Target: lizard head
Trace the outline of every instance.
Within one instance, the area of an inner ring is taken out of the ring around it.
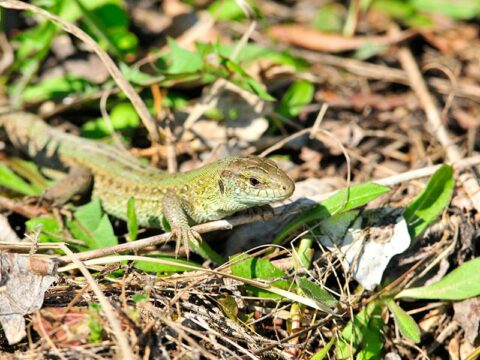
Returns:
[[[221,172],[218,184],[221,193],[231,199],[241,207],[248,207],[264,205],[277,201],[287,199],[294,191],[295,185],[292,179],[271,160],[252,156],[246,157],[238,157],[227,159],[224,168]]]

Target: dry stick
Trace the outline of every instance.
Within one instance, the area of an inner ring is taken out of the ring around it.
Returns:
[[[337,191],[327,193],[307,198],[304,199],[308,201],[300,202],[296,204],[283,205],[273,208],[272,214],[244,215],[237,216],[227,220],[219,220],[194,226],[193,230],[202,233],[221,230],[229,230],[236,226],[256,221],[260,221],[282,214],[287,210],[292,213],[301,211],[312,207],[312,203],[319,203],[337,192]],[[119,253],[136,250],[166,242],[170,237],[170,233],[163,234],[154,236],[139,240],[105,248],[78,253],[76,255],[77,259],[82,261]],[[430,176],[443,165],[436,165],[411,171],[397,175],[373,181],[375,183],[387,186],[392,186],[415,179]],[[473,157],[464,159],[454,164],[455,169],[459,170],[476,165],[480,164],[480,156]],[[68,263],[69,257],[64,256],[59,258],[62,263]]]
[[[440,114],[434,99],[430,93],[410,50],[404,46],[399,49],[399,59],[402,66],[406,72],[409,79],[411,88],[413,89],[419,99],[421,104],[424,109],[432,134],[436,137],[440,144],[445,148],[446,156],[448,162],[456,162],[462,159],[462,155],[460,150],[450,137],[448,131],[443,125]],[[466,171],[460,175],[459,179],[477,212],[480,212],[480,186],[472,171]]]
[[[312,62],[319,62],[323,64],[345,69],[354,74],[364,77],[384,81],[388,81],[408,85],[408,80],[406,72],[400,69],[392,68],[384,65],[374,64],[354,59],[350,59],[328,54],[323,54],[303,49],[295,49],[291,51],[295,55],[299,55]],[[480,86],[474,84],[470,84],[460,80],[453,85],[455,95],[470,98],[475,98],[478,102],[480,99]],[[441,93],[448,94],[452,93],[452,81],[439,78],[432,78],[428,80],[429,84]]]
[[[152,140],[156,142],[160,141],[157,128],[144,103],[124,76],[114,62],[104,50],[86,33],[78,27],[47,11],[33,5],[21,1],[13,0],[0,0],[0,6],[5,8],[21,10],[27,10],[44,17],[59,25],[65,31],[77,37],[90,47],[97,55],[104,64],[108,71],[119,87],[126,95],[130,100],[148,131]]]
[[[5,34],[4,32],[0,33],[0,49],[2,53],[2,55],[0,61],[0,74],[4,74],[2,73],[12,64],[14,60],[14,56],[12,47],[11,47]]]
[[[93,277],[85,266],[71,250],[63,243],[62,250],[66,253],[68,258],[76,265],[86,279],[92,290],[96,295],[104,313],[113,330],[113,334],[117,340],[121,351],[121,357],[125,359],[132,360],[136,359],[136,358],[131,348],[125,333],[122,330],[120,321],[119,321],[111,304],[105,296]]]

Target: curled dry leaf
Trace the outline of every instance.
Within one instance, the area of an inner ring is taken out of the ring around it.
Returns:
[[[9,344],[14,344],[19,342],[26,335],[24,315],[29,314],[39,309],[43,302],[45,292],[54,281],[56,272],[56,263],[52,260],[25,255],[10,253],[0,253],[0,322],[4,331]]]
[[[338,254],[346,271],[351,272],[355,280],[368,290],[373,290],[381,281],[384,271],[392,257],[405,251],[409,246],[411,241],[407,225],[402,215],[403,209],[385,208],[363,211],[357,210],[333,216],[322,221],[319,239],[329,250]]]
[[[393,34],[378,36],[364,36],[348,37],[337,34],[325,33],[304,25],[293,24],[291,25],[277,25],[270,27],[268,34],[272,37],[279,41],[312,50],[330,52],[339,52],[355,50],[365,46],[373,46],[388,45],[400,42],[415,35],[415,31],[408,30],[397,34]]]

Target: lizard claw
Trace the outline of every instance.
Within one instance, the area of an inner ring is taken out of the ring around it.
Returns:
[[[171,237],[176,237],[176,242],[175,255],[178,259],[179,252],[182,245],[184,246],[187,259],[189,258],[190,252],[190,243],[195,247],[199,247],[202,240],[201,235],[197,232],[193,230],[188,226],[180,226],[172,228]]]

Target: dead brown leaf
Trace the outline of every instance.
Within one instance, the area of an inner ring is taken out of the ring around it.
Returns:
[[[9,344],[19,343],[26,334],[24,316],[37,310],[42,306],[45,292],[55,280],[56,266],[54,262],[47,259],[37,258],[27,255],[23,255],[11,253],[0,253],[0,322],[4,331]]]
[[[324,33],[304,25],[296,24],[291,25],[276,25],[269,28],[268,35],[282,42],[312,50],[330,52],[340,52],[358,49],[367,45],[388,45],[400,42],[415,35],[416,31],[408,30],[397,34],[374,36],[364,36],[348,37],[338,34]]]

